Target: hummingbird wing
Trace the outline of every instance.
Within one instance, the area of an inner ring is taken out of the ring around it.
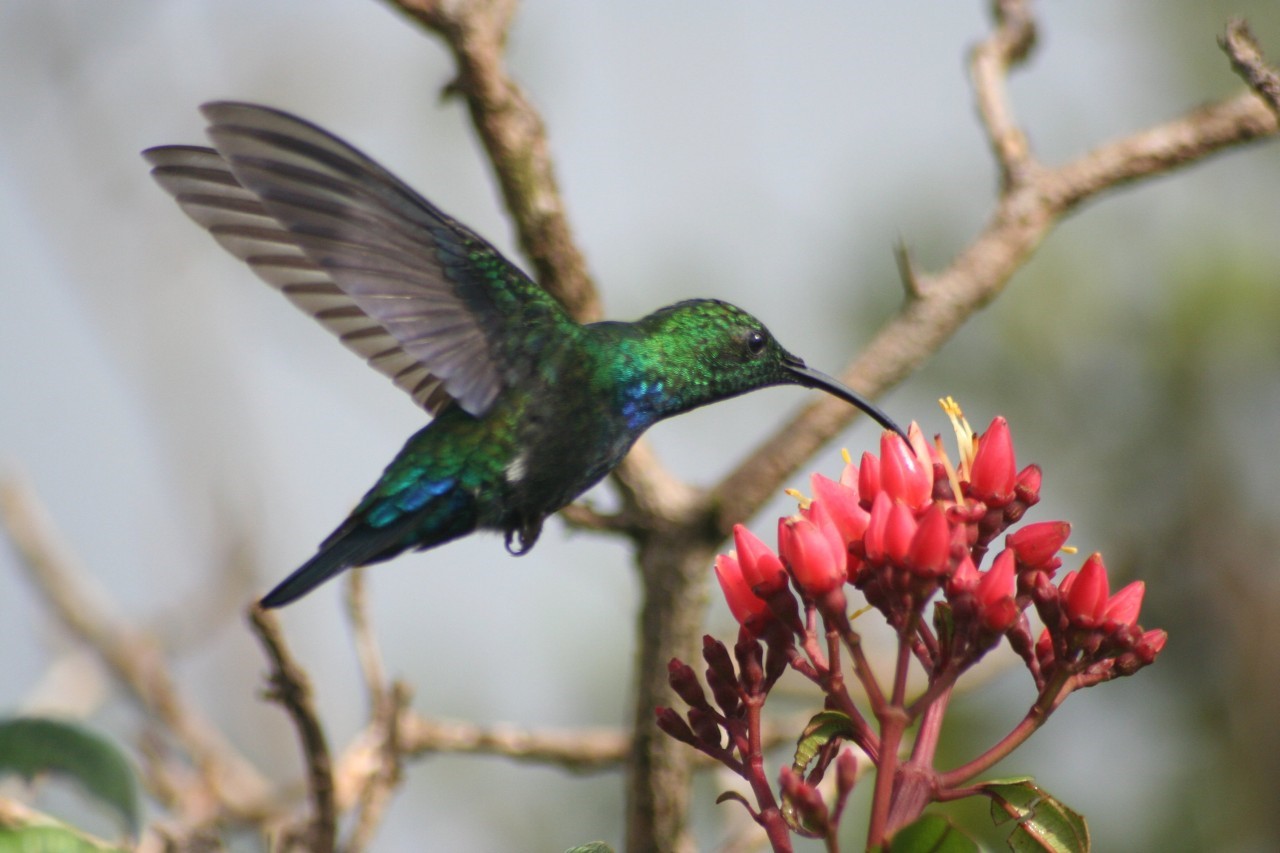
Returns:
[[[473,416],[484,413],[504,387],[519,382],[532,363],[508,331],[568,320],[558,303],[485,240],[435,207],[380,165],[324,130],[287,113],[251,104],[216,102],[202,106],[213,147],[161,146],[143,152],[157,181],[192,219],[209,231],[219,243],[404,390],[433,416],[453,400]]]

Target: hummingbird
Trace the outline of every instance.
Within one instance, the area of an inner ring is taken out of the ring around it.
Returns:
[[[320,545],[317,552],[259,601],[267,609],[287,605],[348,568],[386,561],[406,551],[427,549],[482,529],[502,532],[508,552],[521,555],[534,546],[546,518],[578,497],[616,467],[643,431],[664,418],[767,386],[792,384],[825,391],[861,409],[890,431],[906,434],[885,412],[782,347],[758,319],[728,302],[700,298],[668,305],[635,322],[577,323],[552,296],[480,236],[439,209],[372,159],[318,126],[283,111],[248,103],[214,102],[202,106],[211,147],[168,144],[143,151],[157,183],[222,246],[412,397],[433,419],[413,435],[348,517]]]

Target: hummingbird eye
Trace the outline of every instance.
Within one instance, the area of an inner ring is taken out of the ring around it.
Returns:
[[[763,351],[766,345],[766,336],[758,330],[750,330],[745,337],[745,344],[752,355],[758,355]]]

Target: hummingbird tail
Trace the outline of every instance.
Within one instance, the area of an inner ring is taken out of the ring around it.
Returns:
[[[404,546],[396,544],[403,534],[396,526],[389,529],[376,529],[360,523],[341,527],[322,544],[318,553],[298,568],[259,601],[263,608],[276,608],[289,604],[305,595],[326,581],[347,569],[389,559],[404,550]]]

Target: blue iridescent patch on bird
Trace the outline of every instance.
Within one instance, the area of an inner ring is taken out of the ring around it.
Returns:
[[[450,490],[456,482],[453,477],[440,480],[419,482],[401,492],[397,497],[396,503],[401,510],[411,512],[421,508],[433,498],[440,496]]]
[[[640,380],[623,386],[621,411],[630,429],[640,430],[646,428],[656,421],[660,405],[664,398],[664,383],[659,381]]]

